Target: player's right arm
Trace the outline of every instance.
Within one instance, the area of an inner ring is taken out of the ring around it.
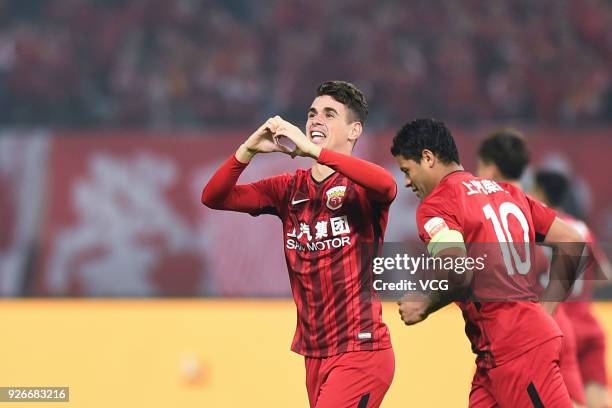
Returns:
[[[553,248],[553,252],[550,267],[550,276],[549,283],[542,295],[542,305],[550,314],[554,313],[560,301],[566,298],[577,276],[580,263],[585,244],[583,237],[573,226],[559,218],[554,211],[527,196],[537,239],[545,245]]]
[[[608,286],[612,278],[612,264],[603,250],[599,245],[591,233],[592,240],[587,244],[594,261],[595,272],[591,278],[596,279],[594,286],[597,288]]]
[[[284,175],[262,180],[255,183],[236,185],[241,174],[255,155],[259,153],[281,152],[290,153],[289,149],[282,145],[278,144],[273,135],[276,125],[277,118],[271,118],[258,128],[215,173],[204,188],[202,193],[201,200],[203,204],[212,209],[229,210],[257,214],[265,212],[276,212],[280,205],[279,201],[282,194],[281,188],[286,182],[289,175]]]

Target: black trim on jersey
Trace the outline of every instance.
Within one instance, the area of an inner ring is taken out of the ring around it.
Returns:
[[[314,178],[312,174],[312,170],[309,170],[310,179],[316,184],[318,185],[322,185],[332,177],[337,174],[340,174],[336,171],[335,171],[320,181],[318,181]]]
[[[534,408],[545,408],[544,404],[543,403],[533,382],[530,382],[528,388],[527,386],[527,391]]]
[[[367,408],[368,400],[369,402],[370,393],[367,393],[362,396],[357,406],[357,408]]]

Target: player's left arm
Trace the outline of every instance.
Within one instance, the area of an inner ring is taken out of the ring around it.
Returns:
[[[463,233],[458,219],[449,211],[445,209],[445,203],[449,201],[442,197],[433,197],[422,203],[417,212],[417,222],[419,229],[419,236],[427,245],[427,252],[431,258],[441,258],[446,261],[435,265],[441,267],[428,272],[430,278],[448,281],[448,289],[408,295],[398,302],[402,319],[408,326],[422,321],[430,314],[455,301],[464,300],[469,294],[469,290],[474,272],[467,268],[460,273],[451,268],[445,268],[445,266],[459,265],[454,259],[465,258],[467,254]]]
[[[378,202],[389,203],[393,201],[397,193],[397,186],[394,177],[386,170],[382,167],[368,161],[323,148],[313,143],[303,133],[300,129],[288,122],[283,121],[277,130],[277,135],[284,136],[293,141],[296,145],[296,149],[292,155],[298,155],[312,158],[344,175],[365,189],[370,199]]]

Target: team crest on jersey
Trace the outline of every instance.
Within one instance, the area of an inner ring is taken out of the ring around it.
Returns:
[[[440,217],[434,217],[425,222],[424,228],[431,238],[432,238],[441,231],[449,229],[445,221]]]
[[[339,209],[342,205],[345,196],[346,186],[336,186],[326,191],[327,200],[326,205],[329,209],[334,210]]]

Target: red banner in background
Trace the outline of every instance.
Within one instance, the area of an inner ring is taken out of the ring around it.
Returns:
[[[169,134],[152,137],[133,133],[58,135],[52,139],[46,178],[46,204],[42,216],[40,239],[40,256],[35,270],[34,289],[35,295],[104,296],[286,296],[290,291],[284,258],[280,222],[273,216],[253,217],[243,214],[209,210],[199,203],[202,187],[219,165],[230,156],[244,139],[244,134],[226,133],[206,136]],[[542,164],[562,167],[570,173],[575,184],[581,186],[590,221],[603,238],[612,238],[612,187],[603,168],[612,150],[612,138],[596,133],[586,133],[577,137],[559,137],[554,133],[534,133],[529,141],[536,167]],[[386,241],[416,239],[414,213],[419,202],[409,190],[402,190],[391,208]],[[273,154],[256,158],[241,177],[242,183],[309,166],[310,161]],[[402,177],[389,153],[390,133],[365,135],[357,146],[356,154],[384,165],[393,171],[401,187]],[[468,169],[473,169],[477,139],[459,132],[457,139],[462,159]]]

